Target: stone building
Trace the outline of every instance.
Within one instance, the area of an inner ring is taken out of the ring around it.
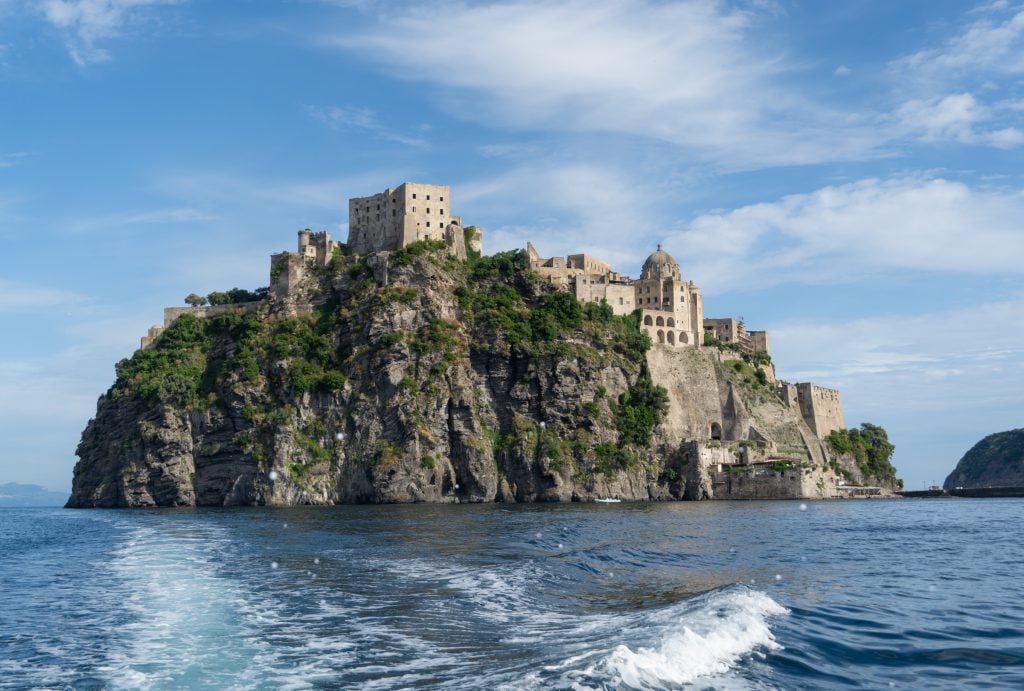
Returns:
[[[573,254],[564,258],[560,257],[542,258],[531,243],[527,243],[527,252],[531,268],[555,287],[574,293],[579,301],[598,303],[605,301],[611,306],[615,314],[624,315],[629,314],[636,309],[635,298],[635,289],[630,278],[612,270],[610,264],[591,255],[585,254]]]
[[[282,252],[271,255],[270,291],[279,301],[287,298],[305,278],[307,269],[311,265],[324,266],[329,263],[335,251],[341,249],[341,243],[332,240],[328,231],[315,232],[306,229],[298,231],[298,250],[294,252]]]
[[[452,225],[461,236],[461,218],[451,214],[451,199],[449,186],[405,182],[394,189],[388,188],[383,192],[370,196],[349,199],[349,232],[347,245],[353,253],[362,254],[385,250],[398,250],[414,242],[428,239],[446,241],[446,229],[449,236],[454,236]]]
[[[657,250],[648,257],[643,266],[639,280],[634,282],[636,306],[642,310],[641,328],[648,333],[654,343],[660,343],[678,347],[701,347],[703,340],[703,306],[700,291],[693,282],[683,280],[678,263],[659,245]]]
[[[736,344],[745,352],[751,353],[756,352],[769,352],[769,339],[766,331],[746,331],[744,322],[729,318],[724,319],[703,319],[703,329],[705,333],[723,343],[730,344]]]

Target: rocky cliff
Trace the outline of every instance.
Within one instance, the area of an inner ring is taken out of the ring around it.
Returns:
[[[708,471],[684,441],[708,438],[712,420],[725,426],[722,446],[743,454],[783,453],[791,467],[825,474],[836,461],[799,418],[742,366],[724,362],[718,350],[653,348],[634,317],[616,317],[606,305],[580,305],[572,295],[547,288],[528,268],[525,253],[504,253],[466,263],[447,254],[442,244],[424,242],[393,252],[360,257],[337,254],[328,266],[309,271],[302,285],[283,296],[271,294],[257,308],[202,318],[184,313],[150,346],[117,364],[117,376],[82,435],[69,506],[285,505],[372,502],[460,502],[702,498],[710,494]]]
[[[999,487],[1024,487],[1024,428],[992,434],[986,437],[973,446],[961,459],[953,471],[944,482],[944,489]]]

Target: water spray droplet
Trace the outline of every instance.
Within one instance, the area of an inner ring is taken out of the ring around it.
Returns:
[[[934,585],[929,585],[928,589],[930,592],[934,592],[936,590],[936,586]]]
[[[541,429],[545,429],[546,427],[546,422],[542,421],[538,424]]]
[[[563,548],[563,544],[561,543],[559,543],[558,546],[559,549],[562,549]]]
[[[781,574],[776,574],[775,576],[775,580],[777,581],[781,581],[782,577]]]
[[[336,433],[335,438],[337,441],[344,441],[345,437],[345,434],[341,432],[337,432],[339,433]]]
[[[276,561],[272,561],[271,563],[271,567],[272,569],[276,569],[278,568],[278,564]]]
[[[731,547],[729,550],[730,554],[735,554],[737,551],[735,547]]]
[[[461,487],[460,486],[459,484],[455,484],[454,487],[455,490],[457,490]]]
[[[755,584],[756,583],[756,579],[752,578],[751,577],[750,582],[751,584]]]
[[[802,502],[799,506],[799,509],[802,511],[806,511],[808,507],[807,508],[807,504],[803,503]]]
[[[535,535],[536,538],[539,539],[542,537],[542,533],[541,532],[537,532]]]
[[[269,480],[274,481],[278,478],[278,474],[277,472],[272,470],[268,474],[268,476]]]
[[[283,528],[287,528],[288,527],[288,523],[286,522],[284,523],[283,524]]]
[[[314,564],[318,564],[320,563],[320,559],[318,558],[314,558]]]

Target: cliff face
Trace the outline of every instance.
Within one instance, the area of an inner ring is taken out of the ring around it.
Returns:
[[[951,474],[946,478],[943,487],[948,490],[959,487],[970,488],[997,487],[1024,487],[1024,428],[989,435],[973,446],[961,459]]]
[[[711,421],[722,421],[727,439],[752,439],[757,449],[785,450],[802,465],[824,464],[826,451],[794,411],[733,368],[724,366],[717,351],[652,349],[631,318],[617,317],[600,305],[580,306],[570,294],[550,292],[527,269],[522,253],[507,253],[470,264],[448,257],[440,246],[422,242],[398,252],[362,258],[339,256],[285,298],[270,297],[254,312],[220,315],[204,319],[184,314],[151,346],[117,365],[118,376],[82,435],[69,506],[275,505],[386,502],[570,501],[599,498],[658,499],[708,496],[693,488],[711,483],[704,472],[689,473],[683,439],[706,438]],[[652,383],[670,382],[667,394]]]

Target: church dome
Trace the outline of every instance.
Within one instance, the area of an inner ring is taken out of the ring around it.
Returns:
[[[681,275],[678,263],[666,252],[662,250],[662,246],[659,244],[656,251],[647,258],[643,265],[641,273],[641,280],[653,280],[672,279],[681,280]]]

